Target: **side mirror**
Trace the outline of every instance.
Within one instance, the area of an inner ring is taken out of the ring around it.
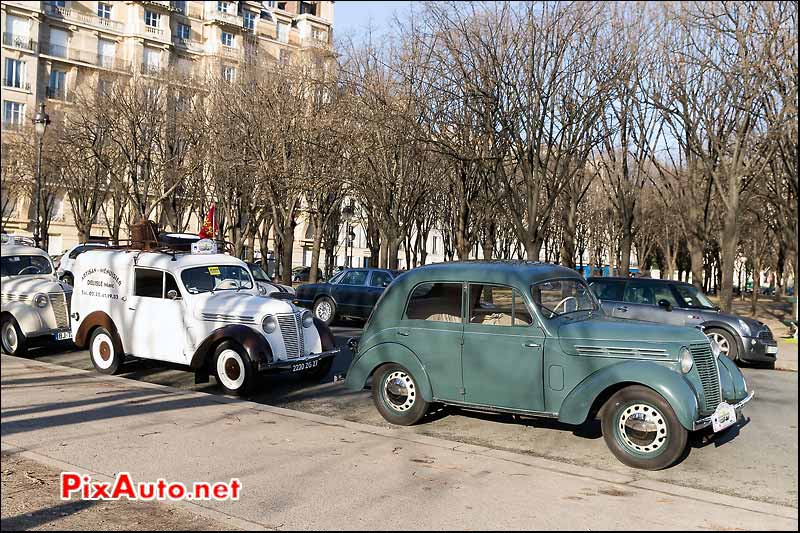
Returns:
[[[178,299],[179,295],[177,291],[173,289],[167,292],[167,298],[171,300],[175,300]]]
[[[658,305],[663,308],[667,311],[672,311],[673,307],[670,302],[664,299],[662,299],[658,301]]]

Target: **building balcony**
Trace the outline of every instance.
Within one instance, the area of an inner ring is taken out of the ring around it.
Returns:
[[[207,17],[207,23],[216,23],[235,27],[242,29],[244,25],[243,17],[228,13],[217,11],[211,11]]]
[[[19,35],[10,33],[3,32],[3,45],[12,47],[19,48],[33,52],[37,51],[37,42],[33,40],[28,36]]]
[[[235,59],[240,59],[243,54],[243,50],[239,48],[236,48],[224,46],[218,46],[216,50],[216,55],[226,58]]]
[[[50,43],[44,42],[40,44],[40,54],[47,55],[56,58],[91,64],[97,64],[97,53],[93,51],[82,50],[58,45],[54,45]]]
[[[162,39],[162,40],[167,38],[167,33],[165,29],[153,26],[145,25],[143,33],[147,35],[158,39]]]
[[[48,99],[60,101],[64,102],[68,102],[72,100],[68,95],[66,88],[62,87],[58,88],[47,86],[45,89],[45,95]]]
[[[46,14],[51,17],[80,22],[94,27],[120,32],[124,29],[124,23],[101,17],[79,13],[67,8],[60,7],[50,4],[46,6]]]
[[[156,76],[162,74],[164,70],[162,66],[158,64],[142,63],[141,66],[141,73],[145,75]]]
[[[195,41],[190,39],[183,39],[178,37],[174,37],[173,42],[175,46],[186,50],[190,52],[197,53],[202,53],[205,51],[205,47],[203,43],[199,41]]]
[[[127,72],[131,72],[131,62],[114,57],[110,56],[98,56],[98,66],[104,69],[111,70]]]

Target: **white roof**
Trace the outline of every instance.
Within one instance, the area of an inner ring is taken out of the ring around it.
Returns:
[[[137,250],[105,250],[101,248],[90,250],[79,255],[77,259],[83,268],[91,266],[108,266],[119,261],[121,256],[133,262],[135,258],[136,266],[149,267],[172,271],[199,266],[216,265],[236,265],[247,268],[244,262],[236,257],[224,254],[203,254],[175,253],[151,252],[144,252]]]
[[[34,255],[50,258],[47,252],[39,248],[32,246],[10,244],[0,246],[0,255],[5,256]]]

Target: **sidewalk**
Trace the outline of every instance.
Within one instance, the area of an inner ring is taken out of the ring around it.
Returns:
[[[776,360],[775,369],[798,372],[798,345],[797,340],[780,338],[778,341],[778,355]]]
[[[416,435],[401,428],[380,428],[222,397],[185,391],[42,363],[2,356],[2,450],[20,453],[23,457],[57,468],[89,473],[96,479],[107,480],[120,471],[129,471],[135,480],[224,481],[237,476],[244,484],[240,502],[182,503],[183,507],[231,527],[266,529],[629,529],[798,529],[797,510],[543,459]]]

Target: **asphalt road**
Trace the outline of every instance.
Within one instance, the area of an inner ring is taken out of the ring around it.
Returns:
[[[679,464],[665,471],[649,472],[629,469],[617,461],[607,449],[601,434],[599,420],[578,427],[561,424],[557,421],[473,412],[448,407],[431,415],[413,429],[420,434],[543,457],[577,465],[583,465],[659,481],[798,508],[798,373],[745,368],[744,372],[749,386],[756,390],[756,397],[744,411],[745,419],[739,426],[709,441],[693,435],[688,456]],[[269,376],[261,379],[251,401],[380,426],[388,425],[374,408],[369,391],[353,393],[345,389],[342,382],[333,382],[333,377],[346,371],[352,356],[344,344],[347,338],[361,333],[359,324],[352,323],[332,328],[344,350],[338,355],[331,372],[321,383],[310,383],[295,376]],[[161,363],[140,360],[126,363],[122,376],[134,379],[186,389],[217,394],[221,393],[214,383],[195,385],[193,374],[178,367],[166,367]],[[57,353],[50,349],[40,349],[30,355],[35,359],[82,369],[93,368],[87,352],[74,350]]]

